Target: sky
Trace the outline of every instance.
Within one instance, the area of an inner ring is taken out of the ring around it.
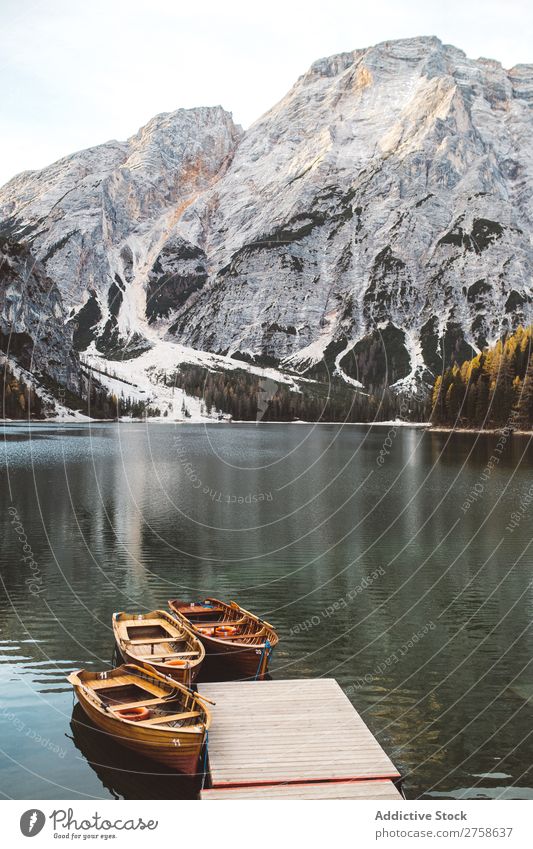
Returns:
[[[126,139],[155,114],[177,108],[219,104],[233,113],[234,120],[246,127],[279,100],[316,58],[364,47],[386,40],[433,34],[463,50],[473,59],[482,56],[499,60],[507,68],[522,62],[533,62],[533,4],[527,0],[395,0],[334,0],[298,2],[271,0],[266,3],[236,0],[90,0],[0,0],[0,71],[2,83],[2,104],[0,112],[0,185],[20,171],[42,167],[71,152],[112,139]]]

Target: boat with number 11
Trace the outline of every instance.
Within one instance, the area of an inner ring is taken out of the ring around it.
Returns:
[[[100,672],[80,670],[69,675],[68,679],[84,712],[97,728],[113,737],[118,743],[142,755],[186,774],[196,774],[199,769],[199,761],[211,720],[211,715],[205,703],[209,700],[179,683],[148,669],[132,664],[126,664],[111,670]]]

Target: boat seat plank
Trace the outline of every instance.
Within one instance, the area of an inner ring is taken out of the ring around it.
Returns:
[[[161,704],[161,698],[146,699],[148,700],[125,703],[114,705],[107,705],[108,710],[114,711],[127,709],[135,707],[147,707],[156,705]]]
[[[121,677],[98,680],[90,682],[87,686],[95,691],[97,691],[125,686],[135,685],[144,688],[144,681],[142,686],[138,681],[126,676]]]
[[[175,658],[193,657],[198,657],[199,653],[197,652],[174,652],[170,651],[163,654],[148,654],[138,655],[139,659],[147,661],[154,660],[160,660],[166,658],[172,659]]]
[[[132,677],[123,675],[110,678],[105,678],[92,680],[89,682],[83,682],[91,689],[104,689],[108,687],[112,687],[132,684],[135,682]]]
[[[130,645],[145,645],[158,644],[166,642],[172,642],[176,640],[177,634],[173,634],[169,632],[168,636],[159,638],[142,638],[126,639],[125,642]]]
[[[119,624],[122,624],[128,628],[138,627],[153,626],[160,626],[166,628],[170,624],[165,620],[159,618],[143,619],[132,618],[130,619],[124,620]]]
[[[177,652],[176,651],[175,656],[180,657],[189,657],[187,656],[195,657],[199,655],[199,651],[187,651],[185,652]]]
[[[164,697],[168,691],[164,689],[144,680],[135,679],[125,676],[122,678],[116,678],[99,681],[91,683],[89,689],[94,689],[96,694],[101,690],[128,685],[135,685],[140,689],[146,691],[147,695],[151,694],[154,696]]]
[[[198,626],[203,628],[208,627],[233,626],[241,625],[247,622],[247,618],[243,618],[238,620],[221,620],[209,622],[203,622],[194,623],[194,627]]]
[[[192,712],[169,714],[164,716],[160,716],[141,721],[138,724],[142,726],[162,724],[179,719],[187,719],[200,716],[200,711],[190,711]]]
[[[222,635],[217,634],[209,635],[204,635],[207,637],[211,637],[212,639],[221,640],[232,641],[237,643],[242,641],[246,639],[259,639],[264,634],[258,633],[252,633],[250,634],[244,634]],[[260,647],[264,643],[259,643],[258,646]],[[253,643],[248,643],[248,645],[256,645]],[[200,636],[203,636],[200,632]]]

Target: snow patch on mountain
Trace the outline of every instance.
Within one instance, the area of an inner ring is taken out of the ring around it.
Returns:
[[[197,421],[230,420],[228,415],[215,409],[208,411],[203,400],[187,394],[174,383],[176,370],[183,364],[197,366],[210,372],[232,372],[242,370],[268,381],[272,386],[285,385],[292,391],[299,392],[302,379],[275,368],[257,366],[230,358],[196,350],[172,342],[160,341],[138,357],[127,360],[109,360],[92,344],[80,357],[82,364],[97,377],[99,383],[118,399],[144,402],[152,418],[153,409],[160,409],[161,417],[176,421]],[[313,383],[304,378],[303,383]]]

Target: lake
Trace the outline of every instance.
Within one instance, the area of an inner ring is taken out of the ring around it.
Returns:
[[[81,667],[108,668],[113,658],[111,615],[115,610],[142,611],[164,606],[170,597],[198,599],[210,595],[236,600],[274,623],[281,637],[270,669],[274,678],[335,677],[404,776],[408,798],[533,798],[531,743],[533,712],[533,603],[531,541],[533,450],[527,437],[432,433],[418,428],[288,424],[3,424],[0,520],[2,524],[0,670],[2,678],[0,705],[0,790],[5,798],[180,798],[192,794],[188,783],[130,755],[85,725],[64,676]]]

